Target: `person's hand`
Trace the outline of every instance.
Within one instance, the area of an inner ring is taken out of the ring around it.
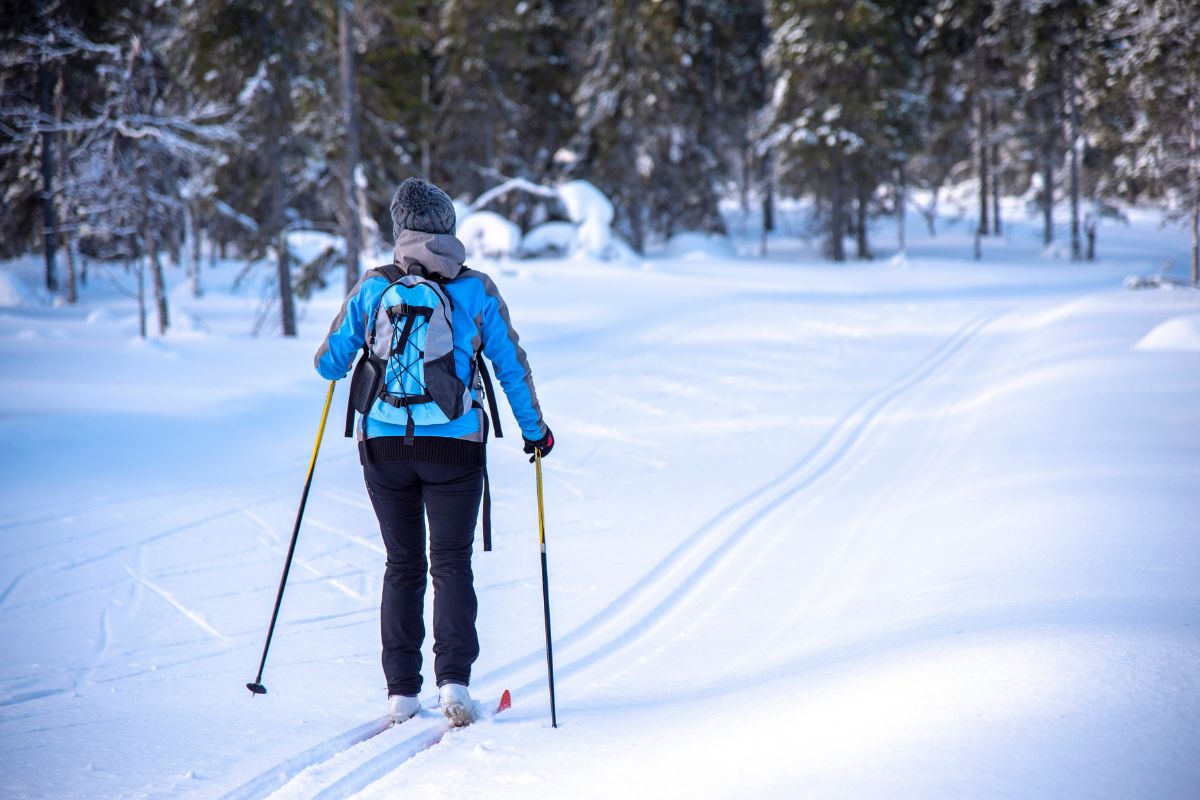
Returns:
[[[541,457],[545,458],[550,453],[554,446],[554,438],[552,433],[547,425],[545,436],[538,440],[523,439],[524,443],[523,451],[531,456],[529,460],[532,464],[535,460],[535,450],[541,450]]]

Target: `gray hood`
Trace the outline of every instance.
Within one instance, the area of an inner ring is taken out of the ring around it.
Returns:
[[[449,281],[457,277],[463,268],[466,255],[464,244],[452,234],[435,234],[410,230],[402,230],[397,237],[394,249],[394,263],[401,267],[406,273],[423,274]]]

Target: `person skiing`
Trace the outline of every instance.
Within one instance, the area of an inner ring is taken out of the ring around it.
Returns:
[[[395,240],[394,266],[368,270],[347,297],[314,359],[317,372],[328,381],[344,378],[372,328],[379,301],[398,274],[420,276],[435,282],[449,299],[455,372],[471,394],[464,414],[441,424],[414,425],[410,409],[407,424],[395,424],[365,413],[357,435],[366,484],[387,552],[381,604],[382,661],[389,697],[389,715],[399,723],[419,713],[418,694],[422,685],[423,606],[428,572],[433,578],[434,669],[442,711],[453,725],[470,724],[477,712],[468,690],[472,666],[480,653],[476,628],[477,603],[471,565],[472,543],[484,485],[487,429],[475,367],[480,348],[491,362],[523,436],[525,453],[547,456],[554,447],[554,437],[543,419],[527,358],[511,323],[508,309],[491,277],[465,266],[465,246],[456,236],[456,214],[450,197],[436,185],[411,177],[399,185],[390,205]],[[429,559],[426,555],[425,516],[428,520]]]

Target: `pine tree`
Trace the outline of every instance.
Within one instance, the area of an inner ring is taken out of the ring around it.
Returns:
[[[818,222],[828,256],[837,261],[845,260],[844,237],[853,232],[858,236],[860,256],[867,256],[865,233],[868,204],[875,188],[891,177],[908,150],[916,104],[910,93],[915,67],[906,53],[904,33],[894,14],[872,3],[846,0],[776,0],[769,5],[773,35],[766,62],[775,82],[766,120],[766,144],[779,154],[782,186],[796,192],[812,191],[817,198]]]

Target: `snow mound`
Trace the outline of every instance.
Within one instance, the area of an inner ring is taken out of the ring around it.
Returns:
[[[1159,324],[1138,342],[1134,349],[1160,351],[1187,351],[1200,352],[1200,314],[1190,314],[1171,318]]]
[[[529,257],[565,255],[571,252],[577,236],[577,226],[571,223],[560,221],[553,221],[544,223],[533,228],[525,234],[521,246],[522,255]]]
[[[475,211],[460,221],[457,229],[458,237],[463,243],[468,253],[475,256],[496,257],[516,256],[520,249],[522,240],[520,227],[496,213],[488,211]]]
[[[726,258],[737,257],[737,252],[727,236],[693,231],[686,231],[675,235],[668,241],[664,253],[665,257],[687,259]]]

